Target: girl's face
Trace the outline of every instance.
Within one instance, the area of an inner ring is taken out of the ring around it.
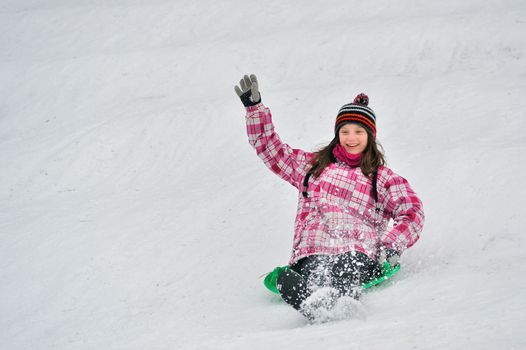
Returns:
[[[339,137],[340,145],[349,153],[354,154],[358,154],[364,151],[367,145],[368,140],[368,136],[367,132],[364,127],[353,123],[349,123],[342,126],[339,130]]]

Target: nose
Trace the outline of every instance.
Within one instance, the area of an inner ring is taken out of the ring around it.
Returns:
[[[346,137],[344,139],[347,141],[354,141],[356,139],[356,135],[355,135],[351,133],[348,134],[344,136]]]

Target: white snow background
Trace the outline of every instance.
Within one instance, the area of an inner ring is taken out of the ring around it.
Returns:
[[[522,349],[526,348],[525,216],[526,6],[525,1],[417,1],[403,0],[341,1],[53,0],[1,0],[0,13],[0,349]],[[279,136],[293,147],[314,150],[331,140],[336,111],[360,92],[367,93],[378,120],[378,137],[385,149],[390,168],[408,179],[425,204],[426,224],[419,242],[402,257],[403,270],[392,281],[365,294],[362,300],[365,316],[315,326],[263,288],[260,275],[289,260],[298,192],[267,169],[246,141],[243,107],[232,88],[246,72],[258,74],[264,103],[272,109]]]

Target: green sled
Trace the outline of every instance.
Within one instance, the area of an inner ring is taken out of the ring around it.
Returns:
[[[379,284],[380,284],[395,275],[400,269],[400,263],[393,267],[386,261],[382,266],[382,276],[369,282],[362,285],[362,289],[368,289]],[[274,270],[267,274],[263,282],[266,288],[270,291],[276,294],[280,294],[277,288],[277,279],[280,274],[285,270],[289,269],[288,265],[276,267]]]

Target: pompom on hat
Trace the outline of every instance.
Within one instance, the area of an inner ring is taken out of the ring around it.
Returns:
[[[341,107],[338,113],[335,124],[335,135],[338,135],[339,130],[345,123],[356,123],[370,130],[376,138],[376,117],[374,111],[368,107],[369,99],[367,95],[363,93],[361,93],[355,97],[354,101]]]

